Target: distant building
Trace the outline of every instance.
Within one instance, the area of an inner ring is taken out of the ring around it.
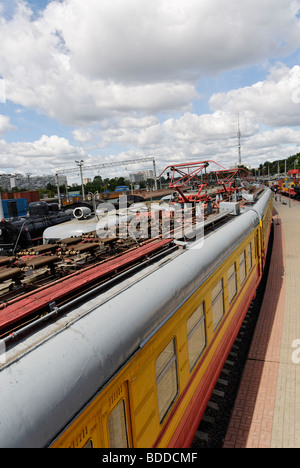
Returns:
[[[83,183],[84,185],[88,183],[91,183],[92,181],[92,179],[90,178],[83,178]]]
[[[147,179],[152,179],[154,178],[154,174],[153,170],[148,170],[144,171],[140,171],[137,173],[132,173],[130,174],[130,178],[131,182],[135,183],[139,183],[145,181],[147,181]]]
[[[137,173],[132,173],[128,176],[130,176],[130,180],[132,183],[136,183],[143,182],[145,180],[144,176],[145,175],[141,172]]]
[[[154,174],[153,170],[147,170],[145,171],[144,172],[145,177],[146,181],[148,179],[152,179],[154,178]]]
[[[9,191],[15,187],[21,190],[31,190],[46,189],[47,185],[50,184],[56,187],[56,177],[51,175],[36,176],[17,174],[0,174],[0,186],[4,190]],[[67,185],[67,180],[66,176],[59,175],[59,185]]]
[[[1,186],[3,190],[10,190],[11,188],[10,179],[11,181],[11,174],[0,174],[0,186]]]

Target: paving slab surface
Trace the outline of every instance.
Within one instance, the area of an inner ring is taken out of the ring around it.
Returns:
[[[223,448],[300,448],[300,203],[277,196],[274,206],[273,222],[274,226],[274,242],[268,279],[260,314],[244,371],[242,380],[233,411]]]

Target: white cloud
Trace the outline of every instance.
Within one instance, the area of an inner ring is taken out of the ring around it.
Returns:
[[[222,111],[218,111],[212,114],[206,114],[198,115],[190,113],[187,113],[178,119],[168,119],[164,124],[164,130],[176,140],[195,141],[224,140],[235,137],[237,133],[237,115],[223,112]],[[258,124],[252,120],[243,118],[244,135],[250,136],[258,131]]]
[[[268,149],[274,150],[274,148],[282,147],[292,145],[300,145],[300,132],[289,128],[281,128],[270,131],[266,131],[256,135],[248,139],[247,143],[247,147],[251,150],[252,149],[263,149],[264,151]]]
[[[80,143],[82,144],[88,142],[89,142],[93,139],[95,135],[95,131],[94,130],[90,128],[88,129],[83,129],[79,128],[74,130],[73,130],[72,134],[74,139]]]
[[[126,159],[130,159],[134,153],[140,157],[153,156],[157,158],[160,166],[167,165],[171,162],[181,162],[187,160],[214,160],[225,166],[231,166],[237,164],[238,154],[237,121],[237,115],[219,111],[212,114],[199,115],[187,113],[177,119],[171,118],[159,123],[154,121],[149,127],[139,128],[132,123],[130,127],[113,126],[102,129],[101,134],[103,147],[110,147],[115,143],[122,144],[127,150],[121,155]],[[261,132],[257,120],[240,115],[240,127],[242,131],[242,162],[255,167],[259,163],[268,159],[273,160],[284,158],[297,152],[300,144],[300,131],[291,129],[287,127]],[[115,159],[121,157],[120,153]]]
[[[298,99],[300,96],[300,66],[295,66],[291,69],[282,64],[278,64],[272,68],[269,75],[265,81],[256,83],[251,86],[223,93],[214,94],[210,100],[210,105],[213,110],[221,110],[225,112],[235,112],[239,111],[248,115],[260,122],[266,125],[275,126],[300,126],[299,115],[300,109]]]
[[[13,131],[18,129],[13,125],[11,124],[9,116],[1,115],[0,116],[0,135],[3,135],[9,131]]]
[[[184,78],[193,73],[200,75],[209,71],[215,72],[255,61],[291,51],[299,44],[299,26],[295,15],[297,2],[286,0],[273,0],[270,12],[270,0],[232,0],[225,2],[221,0],[160,0],[101,0],[89,0],[85,2],[81,0],[69,0],[47,9],[47,16],[59,23],[66,46],[72,51],[72,62],[76,70],[91,77],[136,82],[144,82]],[[62,18],[69,18],[64,23]]]
[[[14,171],[24,173],[29,172],[38,174],[53,170],[54,168],[61,169],[62,163],[67,165],[69,161],[70,167],[75,167],[74,160],[78,158],[87,157],[86,153],[82,149],[72,146],[67,139],[56,136],[50,136],[43,135],[39,140],[32,142],[20,142],[8,143],[4,140],[0,140],[0,168],[9,168]]]
[[[287,129],[288,125],[298,126],[300,95],[300,66],[289,69],[281,63],[271,69],[268,77],[264,81],[225,93],[214,94],[210,100],[211,114],[196,115],[193,111],[193,103],[201,96],[201,78],[275,59],[281,60],[300,47],[299,20],[297,16],[300,6],[298,0],[217,0],[70,0],[52,1],[40,15],[33,15],[25,0],[15,0],[16,9],[0,19],[0,80],[5,81],[5,99],[25,108],[30,108],[72,127],[72,136],[79,145],[102,149],[118,148],[119,154],[111,155],[112,160],[154,156],[163,164],[172,161],[213,159],[224,165],[232,165],[237,159],[237,112],[239,112],[242,135],[242,156],[244,161],[253,164],[261,158],[277,158],[298,148],[299,131]],[[0,166],[39,172],[61,167],[61,163],[74,165],[74,159],[83,158],[86,164],[99,162],[101,157],[91,156],[87,151],[71,145],[67,138],[42,135],[37,141],[8,143],[0,141]],[[7,116],[0,116],[0,135],[15,129]],[[260,124],[284,128],[260,133]]]
[[[269,0],[229,0],[184,0],[110,0],[68,0],[51,2],[41,15],[32,18],[30,9],[23,0],[17,0],[18,8],[11,20],[2,19],[0,23],[1,47],[0,54],[0,75],[5,78],[7,98],[18,104],[34,108],[70,125],[86,124],[90,125],[109,117],[129,114],[136,111],[154,113],[168,110],[185,111],[190,110],[191,101],[197,98],[196,83],[201,77],[265,60],[269,57],[277,57],[291,52],[300,44],[299,21],[295,15],[300,3],[290,0],[272,0],[271,10]]]
[[[121,152],[103,156],[100,150],[98,156],[92,155],[80,148],[72,146],[67,139],[54,136],[43,135],[39,140],[32,142],[20,142],[10,143],[0,140],[0,170],[10,168],[8,172],[17,172],[37,174],[54,172],[59,169],[75,168],[75,159],[84,159],[85,166],[108,162],[112,162],[144,158],[150,156],[156,158],[157,170],[161,171],[172,162],[211,160],[215,161],[224,166],[229,167],[236,164],[238,156],[236,134],[228,119],[228,126],[223,135],[215,139],[212,128],[210,137],[206,128],[197,135],[199,128],[199,116],[188,114],[182,119],[171,123],[170,119],[164,123],[138,129],[131,127],[123,130],[110,128],[102,133],[108,147],[114,143],[122,143],[126,149]],[[242,135],[242,162],[256,168],[262,161],[282,159],[300,151],[300,131],[287,128],[276,129],[260,133],[255,131],[256,127],[249,124],[249,135]],[[108,171],[101,170],[101,176],[106,177],[120,176],[124,174],[124,170],[117,167]],[[183,137],[188,121],[192,124],[190,138]],[[137,163],[137,167],[129,166],[128,171],[140,170],[142,166]],[[71,177],[79,180],[78,174],[72,172]],[[203,136],[206,131],[206,140]]]

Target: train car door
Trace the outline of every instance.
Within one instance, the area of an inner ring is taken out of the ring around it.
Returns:
[[[108,394],[105,402],[103,402],[102,415],[102,421],[105,438],[105,446],[112,448],[132,448],[132,432],[129,400],[128,387],[128,383],[124,382],[113,388]]]
[[[262,268],[261,264],[260,245],[259,230],[256,230],[255,235],[255,253],[257,268],[257,272],[259,279],[261,276]]]

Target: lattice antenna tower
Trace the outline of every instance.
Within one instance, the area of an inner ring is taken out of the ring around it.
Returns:
[[[241,158],[241,136],[240,125],[239,112],[238,115],[238,130],[237,134],[238,140],[238,165],[239,167],[242,163]]]

